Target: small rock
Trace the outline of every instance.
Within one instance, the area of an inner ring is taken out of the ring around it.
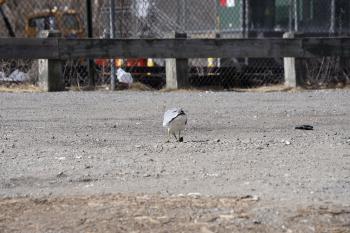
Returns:
[[[68,176],[62,171],[63,172],[61,172],[55,176],[58,178],[63,178]]]
[[[193,192],[195,193],[189,193],[186,195],[196,199],[200,197],[201,195],[201,193],[197,193]]]
[[[243,142],[241,143],[248,144],[252,141],[249,139],[245,139],[241,141]]]
[[[143,177],[151,177],[151,175],[149,174],[144,174]]]
[[[253,224],[260,225],[262,222],[259,220],[255,220],[254,219]]]
[[[309,125],[299,125],[301,126],[296,126],[295,129],[304,130],[313,130],[314,129],[313,126]]]
[[[285,143],[286,145],[290,145],[292,143],[290,141],[286,140]]]

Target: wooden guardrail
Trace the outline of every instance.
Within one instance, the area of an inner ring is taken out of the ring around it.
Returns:
[[[249,57],[253,58],[282,57],[301,57],[306,58],[330,56],[350,57],[350,38],[294,38],[290,39],[280,38],[256,39],[85,39],[41,38],[32,39],[28,38],[0,38],[0,58],[20,58],[37,59],[41,58],[48,59],[59,59],[63,60],[82,57],[87,58],[111,58],[115,57],[126,58],[153,57],[151,58],[196,58],[219,57]]]
[[[48,90],[53,90],[62,89],[56,84],[60,78],[60,63],[62,60],[78,58],[139,58],[143,57],[158,58],[168,58],[166,64],[167,87],[172,88],[179,88],[188,87],[188,61],[185,59],[194,58],[203,58],[214,57],[221,58],[243,57],[258,58],[275,58],[284,57],[285,84],[291,86],[298,86],[299,77],[301,76],[299,66],[298,58],[330,57],[334,56],[346,58],[350,58],[350,37],[323,37],[295,38],[293,33],[285,33],[284,38],[242,39],[186,39],[186,35],[174,33],[174,39],[67,39],[56,37],[46,36],[49,38],[0,38],[0,58],[5,59],[16,59],[20,58],[35,59],[48,59],[48,63],[40,62],[48,69],[39,69],[47,81],[43,82]],[[55,81],[49,81],[55,77]],[[52,84],[52,88],[48,87]]]

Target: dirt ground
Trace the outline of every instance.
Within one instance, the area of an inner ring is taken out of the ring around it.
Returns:
[[[113,92],[11,93],[0,93],[0,232],[233,232],[350,232],[350,90],[322,90],[318,91],[259,93],[198,91],[160,92],[145,92],[125,91]],[[166,133],[162,126],[162,117],[165,107],[182,106],[188,115],[188,124],[183,143],[172,141],[166,144]],[[295,125],[312,124],[314,131],[296,130]]]

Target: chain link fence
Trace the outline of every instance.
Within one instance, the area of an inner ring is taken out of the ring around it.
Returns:
[[[175,32],[186,33],[188,38],[263,38],[282,37],[285,32],[296,32],[298,37],[307,36],[345,36],[349,34],[350,28],[350,1],[346,0],[194,0],[114,0],[115,8],[111,9],[111,0],[92,0],[92,19],[93,37],[98,38],[109,38],[111,34],[111,23],[115,26],[114,38],[170,38]],[[5,37],[13,36],[20,37],[36,37],[40,30],[56,29],[61,31],[62,35],[67,38],[83,38],[87,36],[86,0],[14,0],[8,1],[0,0],[1,7],[0,36]],[[283,83],[284,79],[283,58],[270,59],[265,58],[255,59],[254,58],[226,58],[190,59],[189,64],[190,82],[194,87],[215,86],[224,88],[237,87],[254,87],[264,85]],[[338,58],[321,58],[317,59],[300,59],[300,63],[304,72],[303,80],[304,86],[314,88],[331,86],[340,84],[345,85],[350,82],[348,65],[349,61]],[[155,88],[162,88],[165,83],[165,76],[164,59],[141,58],[137,59],[123,59],[115,58],[115,65],[131,72],[134,78]],[[87,62],[82,59],[65,62],[64,71],[66,86],[85,86],[88,82]],[[32,76],[36,74],[34,61],[11,61],[1,60],[0,69],[0,78],[8,78],[15,72],[21,71]],[[110,83],[110,60],[97,58],[94,62],[96,84],[101,85]],[[111,22],[111,15],[114,15],[115,21]]]

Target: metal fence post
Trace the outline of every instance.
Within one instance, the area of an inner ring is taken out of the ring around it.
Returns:
[[[91,0],[86,0],[86,18],[87,32],[87,36],[88,38],[92,38],[93,36],[92,17],[92,5]],[[88,81],[89,88],[90,87],[94,87],[95,85],[95,76],[94,63],[93,59],[88,59],[87,62]]]
[[[294,32],[298,32],[299,30],[299,16],[298,9],[299,11],[298,5],[299,7],[298,0],[294,0]]]
[[[116,0],[110,0],[110,38],[113,39],[115,38],[115,3],[114,1]],[[115,90],[116,84],[116,73],[115,64],[115,60],[113,57],[110,61],[111,69],[111,90]]]
[[[188,59],[187,58],[183,59],[176,59],[170,58],[172,59],[166,59],[166,88],[172,89],[187,88],[190,86],[189,79],[188,69],[189,69],[188,63]],[[185,33],[180,33],[174,32],[173,38],[183,38],[181,39],[187,38],[187,34]]]
[[[45,91],[51,92],[58,91],[64,91],[65,87],[63,79],[62,65],[62,61],[61,60],[51,59],[39,59],[38,64],[38,80],[39,87],[40,87]],[[61,33],[59,31],[55,31],[43,30],[45,31],[40,31],[38,37],[41,38],[57,37],[61,37]]]
[[[330,20],[331,18],[330,27],[330,33],[333,34],[335,33],[335,19],[336,13],[335,4],[335,0],[331,0],[331,15]]]

